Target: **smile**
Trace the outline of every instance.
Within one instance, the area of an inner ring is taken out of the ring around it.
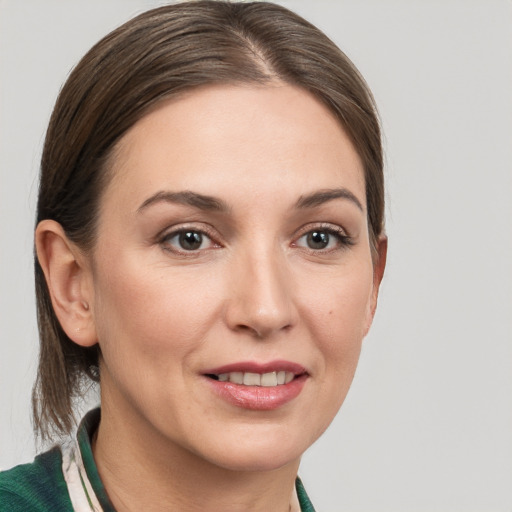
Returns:
[[[230,382],[236,384],[247,386],[255,386],[272,387],[287,384],[295,378],[295,374],[292,372],[282,370],[280,371],[276,371],[264,373],[263,374],[250,372],[236,372],[222,373],[217,375],[213,374],[207,375],[213,379],[222,382]]]
[[[204,373],[211,390],[219,397],[230,404],[243,409],[266,411],[277,409],[294,400],[301,392],[309,377],[308,372],[300,365],[285,361],[276,361],[264,364],[260,364],[251,362],[237,363],[221,367]]]

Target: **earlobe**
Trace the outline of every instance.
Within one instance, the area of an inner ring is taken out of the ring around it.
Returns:
[[[43,220],[37,226],[35,236],[35,243],[38,260],[44,273],[54,310],[61,326],[69,338],[79,345],[86,346],[93,346],[97,341],[93,318],[91,277],[86,258],[74,243],[69,240],[60,224],[52,220]]]

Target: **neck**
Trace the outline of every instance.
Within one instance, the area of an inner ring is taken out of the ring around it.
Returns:
[[[236,471],[218,466],[150,431],[143,421],[136,418],[132,421],[118,421],[112,410],[103,401],[101,422],[93,446],[93,452],[100,476],[115,508],[119,512],[141,511],[156,512],[165,510],[237,512],[244,511],[258,512],[271,510],[289,512],[299,460],[277,469],[262,471]]]

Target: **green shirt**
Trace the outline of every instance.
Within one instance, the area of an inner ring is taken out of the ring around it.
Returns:
[[[32,463],[20,465],[0,473],[0,512],[41,512],[45,511],[58,512],[115,512],[97,471],[91,448],[91,438],[98,425],[100,417],[100,408],[89,412],[82,421],[77,432],[77,439],[61,446],[57,446],[46,452],[37,456]],[[296,479],[296,490],[301,512],[315,512],[309,499],[299,478]]]

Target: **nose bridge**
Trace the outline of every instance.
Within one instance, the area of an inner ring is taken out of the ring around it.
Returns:
[[[291,284],[288,274],[285,256],[274,246],[259,247],[257,249],[245,251],[243,255],[238,258],[232,276],[232,291],[228,311],[228,317],[231,328],[249,330],[259,337],[265,337],[274,332],[290,327],[294,322],[294,309]]]

